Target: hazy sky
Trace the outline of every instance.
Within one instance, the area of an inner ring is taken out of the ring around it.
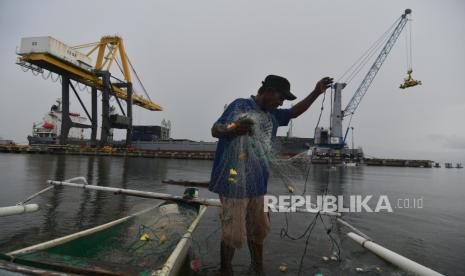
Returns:
[[[317,80],[326,75],[338,77],[408,8],[413,9],[413,61],[414,77],[423,81],[424,85],[406,90],[397,89],[406,74],[405,33],[400,37],[358,109],[352,123],[355,129],[355,145],[363,147],[367,155],[393,157],[427,158],[439,160],[465,161],[465,132],[464,125],[465,95],[462,82],[465,76],[465,1],[425,1],[345,1],[126,1],[0,1],[0,80],[2,84],[0,106],[0,137],[26,143],[26,136],[31,133],[32,123],[40,120],[61,93],[60,85],[22,71],[15,63],[16,57],[15,50],[23,36],[51,36],[69,45],[75,45],[98,41],[101,36],[117,34],[124,38],[127,52],[153,100],[164,107],[164,112],[151,112],[135,107],[135,124],[159,124],[163,117],[172,121],[172,137],[211,141],[210,128],[221,113],[225,104],[238,97],[247,97],[255,93],[266,74],[278,74],[289,78],[293,92],[300,100],[312,90]],[[312,137],[321,103],[321,97],[309,111],[294,121],[294,136]],[[355,81],[343,91],[343,107],[347,103],[361,80]],[[83,113],[75,97],[71,94],[71,110]],[[327,104],[321,124],[328,126],[329,105]],[[83,91],[83,99],[90,107],[90,95]],[[282,127],[279,133],[284,134],[287,129]]]

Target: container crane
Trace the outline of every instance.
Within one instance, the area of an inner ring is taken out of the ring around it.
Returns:
[[[409,19],[408,17],[412,13],[411,9],[406,9],[399,19],[397,19],[393,26],[395,25],[389,37],[377,57],[350,100],[345,109],[342,110],[341,101],[341,93],[347,84],[343,82],[336,82],[333,86],[332,110],[330,118],[330,134],[327,133],[324,128],[315,128],[315,146],[334,149],[340,149],[344,148],[346,139],[350,125],[347,128],[343,136],[342,124],[343,118],[350,116],[352,117],[383,64]],[[420,81],[416,81],[410,78],[414,83],[412,81],[403,88],[414,86],[421,83]],[[411,68],[409,72],[409,77],[411,73]]]
[[[125,51],[123,40],[120,36],[104,36],[98,42],[85,44],[71,47],[49,36],[43,37],[30,37],[22,38],[18,54],[19,56],[17,64],[33,71],[44,74],[44,70],[50,71],[49,76],[52,72],[61,76],[62,90],[62,102],[63,108],[60,144],[66,144],[70,127],[91,128],[91,144],[96,146],[97,124],[97,90],[102,91],[102,120],[100,144],[104,146],[108,143],[108,139],[111,134],[111,128],[118,128],[127,129],[126,143],[131,144],[132,120],[132,108],[133,104],[152,111],[162,111],[162,107],[151,100]],[[71,87],[92,125],[77,124],[72,122],[69,116],[69,87]],[[91,114],[90,115],[71,81],[75,81],[91,88],[92,100]],[[109,99],[113,96],[116,100],[123,115],[110,114]],[[133,88],[131,72],[134,74],[146,97],[139,95]],[[110,73],[111,66],[116,63],[123,76],[124,81],[115,77]],[[92,61],[91,56],[97,50],[97,56],[95,66],[91,65]],[[121,105],[120,100],[126,101],[126,113]],[[83,54],[79,49],[91,48],[87,54]],[[118,61],[118,52],[120,61]]]

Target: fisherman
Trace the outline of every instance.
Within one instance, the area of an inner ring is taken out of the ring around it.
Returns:
[[[252,135],[260,140],[257,144],[269,144],[276,135],[278,126],[286,126],[292,118],[296,118],[306,111],[318,97],[326,91],[333,82],[332,78],[326,77],[318,81],[313,91],[304,99],[288,109],[279,109],[285,100],[291,101],[297,99],[290,91],[290,83],[286,78],[275,75],[268,75],[263,82],[256,95],[249,98],[239,98],[230,103],[221,116],[214,124],[212,128],[212,136],[219,139],[213,165],[209,190],[219,194],[222,205],[220,217],[222,222],[221,260],[221,275],[232,275],[233,271],[231,263],[236,249],[242,247],[246,237],[251,257],[251,269],[258,274],[263,274],[263,243],[265,238],[270,230],[270,221],[268,213],[264,210],[264,196],[267,192],[267,182],[269,173],[266,159],[266,152],[262,155],[241,152],[244,148],[239,140]],[[247,160],[251,154],[258,160]],[[240,167],[240,163],[248,161],[246,166]],[[255,152],[257,146],[253,145]],[[256,132],[261,132],[259,137]]]

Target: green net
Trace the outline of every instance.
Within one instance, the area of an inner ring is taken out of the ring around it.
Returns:
[[[141,275],[150,274],[150,272],[161,268],[171,254],[198,214],[198,206],[168,202],[159,207],[135,216],[128,220],[92,234],[83,236],[65,243],[36,252],[17,256],[15,262],[42,268],[73,272],[86,273],[105,272],[118,274]]]

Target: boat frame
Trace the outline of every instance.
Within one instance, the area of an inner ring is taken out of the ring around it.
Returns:
[[[65,236],[48,241],[24,248],[10,252],[0,257],[7,259],[10,262],[0,261],[0,268],[10,271],[24,272],[41,275],[62,275],[70,273],[89,273],[101,275],[120,275],[120,274],[109,271],[99,269],[86,271],[62,271],[46,270],[25,265],[15,263],[15,257],[22,254],[32,253],[50,248],[56,246],[61,245],[74,240],[94,234],[127,221],[130,219],[159,207],[168,201],[162,201],[155,206],[148,208],[136,213],[98,226]],[[179,240],[176,246],[160,269],[151,272],[151,275],[158,276],[171,276],[178,275],[186,258],[189,249],[191,244],[192,235],[208,207],[200,204],[197,215],[181,238]]]

